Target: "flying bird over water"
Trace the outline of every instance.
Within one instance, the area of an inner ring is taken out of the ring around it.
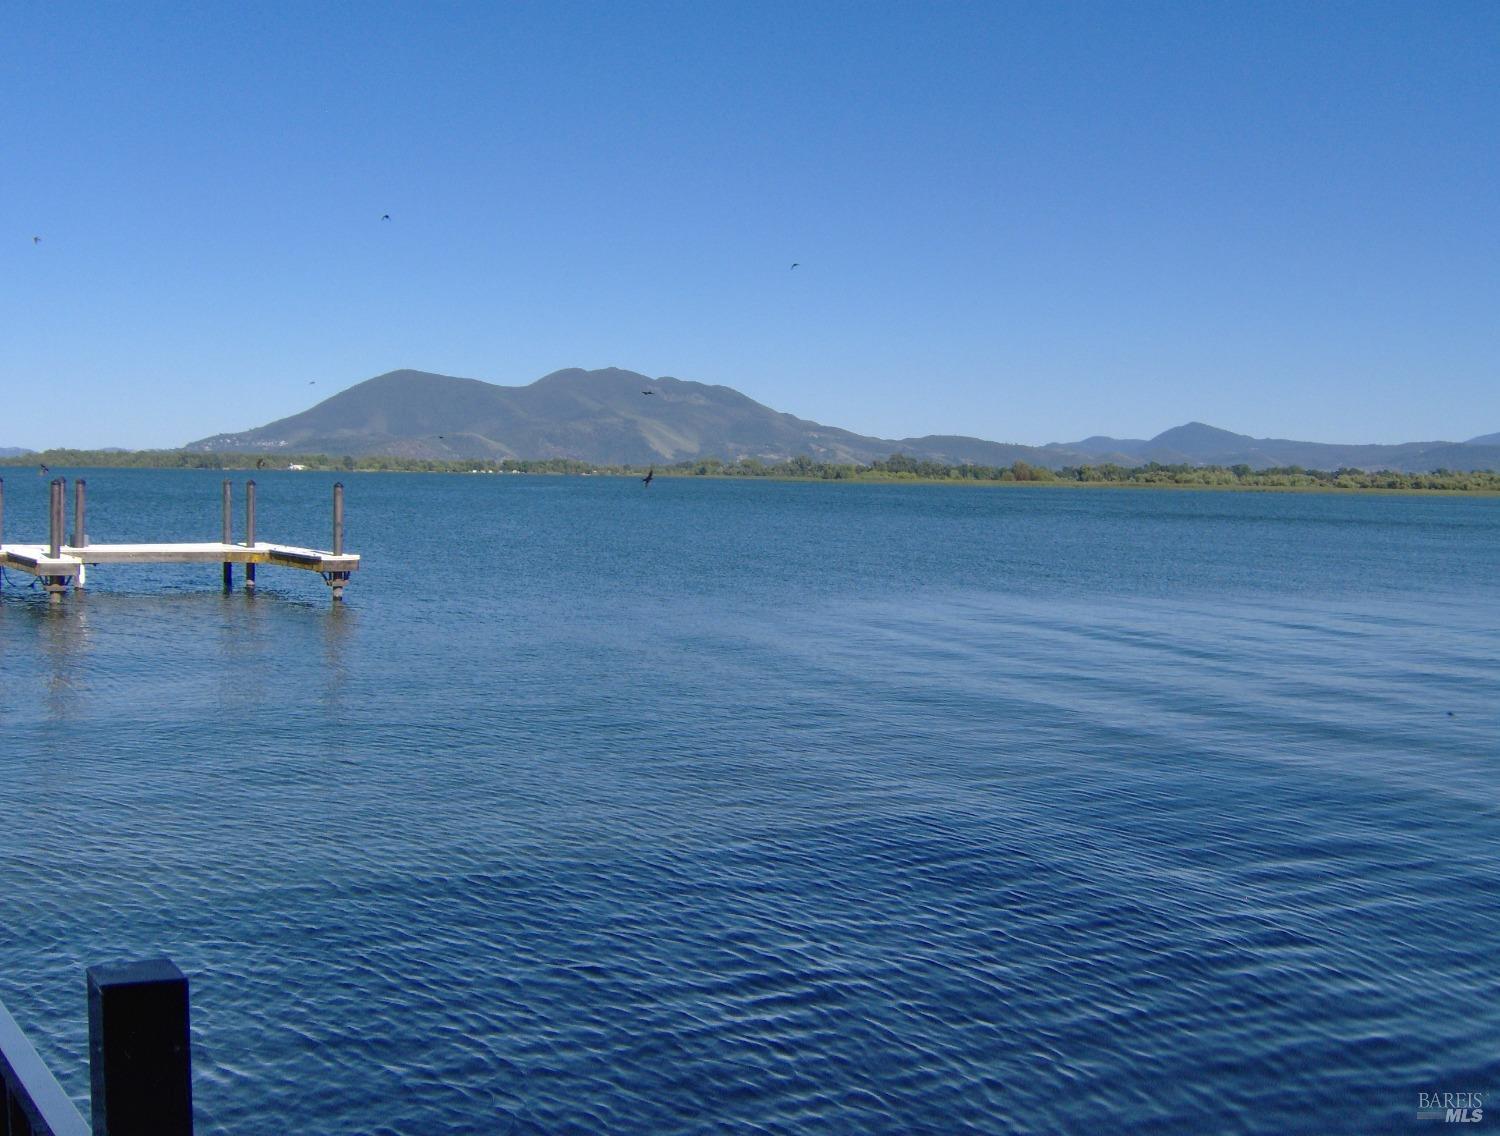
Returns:
[[[265,465],[265,459],[260,457],[257,461],[256,466],[257,469],[262,469]]]
[[[654,465],[648,469],[648,473],[642,480],[645,486],[649,487],[654,477]]]
[[[49,467],[44,464],[40,464],[38,471],[38,476],[46,476],[50,471]]]

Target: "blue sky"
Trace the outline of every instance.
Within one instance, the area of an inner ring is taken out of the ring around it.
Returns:
[[[914,3],[64,4],[0,2],[0,445],[161,447],[270,422],[386,370],[408,367],[520,386],[563,366],[612,366],[732,386],[776,409],[881,437],[953,432],[1027,443],[1154,434],[1192,418],[1257,436],[1360,442],[1463,438],[1500,429],[1500,8],[1494,3]]]

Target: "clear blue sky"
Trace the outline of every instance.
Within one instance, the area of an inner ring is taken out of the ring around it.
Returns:
[[[382,372],[404,366],[519,386],[557,368],[612,366],[731,386],[779,410],[882,437],[951,432],[1027,443],[1152,434],[1193,418],[1248,434],[1355,442],[1464,438],[1500,429],[1500,10],[1497,2],[1329,3],[433,3],[0,3],[0,445],[163,447],[272,421]]]

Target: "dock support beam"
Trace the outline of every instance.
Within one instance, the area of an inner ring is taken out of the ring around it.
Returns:
[[[93,1136],[193,1136],[188,980],[168,958],[138,962],[92,966],[87,971]]]
[[[256,482],[252,479],[246,483],[246,531],[245,544],[247,548],[253,550],[256,540],[255,532],[256,514]],[[256,566],[254,562],[247,562],[245,566],[245,580],[244,585],[246,590],[253,590],[256,585]]]
[[[222,543],[229,544],[232,538],[232,489],[230,480],[225,479],[222,484]],[[232,563],[226,560],[222,565],[222,576],[224,591],[232,590]]]

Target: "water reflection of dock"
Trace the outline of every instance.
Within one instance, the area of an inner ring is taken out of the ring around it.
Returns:
[[[223,540],[214,542],[106,544],[90,543],[85,524],[85,480],[75,480],[72,543],[66,542],[65,481],[59,477],[51,482],[49,541],[45,544],[17,544],[4,542],[3,517],[3,481],[0,481],[0,568],[12,568],[41,579],[51,602],[58,603],[70,585],[81,589],[86,585],[87,566],[112,564],[220,564],[225,589],[233,587],[233,566],[242,564],[246,589],[255,587],[257,566],[264,564],[318,572],[329,585],[333,600],[340,602],[352,572],[359,567],[360,556],[343,551],[343,484],[333,486],[333,527],[331,551],[256,541],[255,481],[247,481],[245,539],[239,543],[232,540],[232,482],[222,482]]]

